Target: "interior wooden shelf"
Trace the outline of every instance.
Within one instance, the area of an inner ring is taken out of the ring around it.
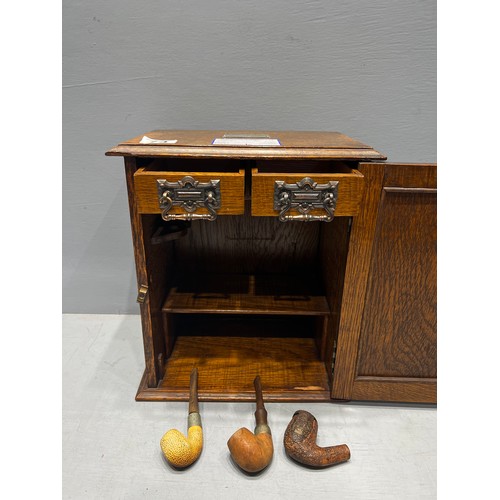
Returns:
[[[164,376],[156,389],[143,388],[138,394],[137,399],[176,400],[188,400],[190,371],[197,366],[199,371],[199,401],[220,400],[221,397],[236,401],[254,400],[255,396],[253,381],[256,375],[261,375],[265,401],[325,401],[330,399],[329,382],[324,363],[318,359],[314,340],[310,338],[217,337],[206,336],[179,336],[176,341],[173,351],[167,362]]]
[[[308,276],[293,277],[281,275],[204,275],[185,280],[179,286],[172,288],[162,308],[163,312],[170,313],[194,313],[239,314],[316,315],[322,316],[330,313],[327,301],[319,285],[320,281]]]

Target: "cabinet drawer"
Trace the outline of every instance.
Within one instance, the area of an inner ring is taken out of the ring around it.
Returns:
[[[160,202],[161,186],[166,186],[165,181],[171,188],[171,192],[175,192],[179,203],[186,201],[184,205],[175,204],[168,210],[169,214],[181,215],[194,214],[204,215],[210,213],[201,201],[197,206],[193,206],[193,198],[195,205],[200,200],[208,186],[213,185],[217,192],[217,215],[239,215],[244,213],[244,170],[204,172],[172,171],[165,171],[151,170],[147,168],[139,168],[134,175],[135,189],[138,209],[139,213],[162,213],[163,209]]]
[[[336,204],[333,216],[354,216],[358,214],[364,187],[364,177],[358,170],[345,168],[340,172],[322,172],[306,171],[299,173],[295,171],[301,169],[294,168],[294,172],[273,172],[265,171],[270,167],[264,166],[263,172],[259,167],[252,170],[252,216],[278,216],[281,210],[276,205],[276,197],[275,193],[277,182],[286,183],[288,188],[291,184],[290,198],[294,198],[297,204],[303,197],[305,205],[328,184],[336,185]],[[315,203],[313,208],[306,212],[312,216],[325,218],[327,213],[320,203]],[[299,211],[295,205],[286,213],[293,217],[300,215]],[[323,195],[318,194],[316,199],[320,200]]]

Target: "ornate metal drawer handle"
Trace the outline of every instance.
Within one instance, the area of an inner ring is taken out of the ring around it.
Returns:
[[[187,176],[175,182],[170,182],[164,179],[157,179],[158,195],[160,208],[162,209],[162,219],[166,221],[175,220],[197,220],[201,219],[205,220],[214,221],[217,216],[217,211],[221,205],[220,180],[212,180],[203,183],[196,180],[190,176]],[[186,214],[169,214],[168,212],[174,206],[179,206],[185,210]],[[206,208],[209,213],[205,214],[194,213],[201,207]]]
[[[333,220],[335,210],[338,196],[338,181],[330,181],[324,184],[319,184],[307,176],[301,180],[292,184],[288,184],[283,181],[275,181],[274,198],[274,210],[279,211],[279,221],[284,222],[297,220],[300,221],[318,221],[329,222]],[[318,208],[326,211],[326,215],[310,215],[311,211]],[[292,209],[296,210],[301,214],[296,216],[286,214]]]

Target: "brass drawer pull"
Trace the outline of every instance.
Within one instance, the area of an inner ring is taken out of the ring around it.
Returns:
[[[203,183],[196,180],[190,176],[186,176],[175,182],[170,182],[164,179],[158,179],[157,182],[159,205],[162,210],[162,219],[166,221],[175,220],[197,220],[201,219],[205,220],[214,221],[217,216],[217,211],[221,205],[220,180],[212,180]],[[174,206],[179,206],[187,213],[181,214],[169,214],[168,212]],[[197,209],[202,207],[206,208],[209,213],[202,214],[196,213]]]
[[[279,211],[279,219],[281,222],[294,221],[315,221],[330,222],[333,220],[338,196],[338,181],[330,181],[324,184],[319,184],[307,176],[301,180],[292,184],[288,184],[283,181],[275,181],[274,196],[274,210]],[[313,215],[309,213],[315,209],[324,209],[327,213],[323,215]],[[301,215],[286,215],[292,209],[297,210]]]

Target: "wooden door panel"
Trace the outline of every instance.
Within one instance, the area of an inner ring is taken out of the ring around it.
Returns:
[[[381,199],[370,273],[361,329],[357,375],[363,376],[408,377],[436,378],[436,298],[437,294],[436,273],[436,196],[433,190],[424,191],[408,189],[402,190],[388,190],[384,188]]]
[[[369,212],[362,208],[363,217],[353,218],[348,264],[357,255],[357,266],[353,265],[345,285],[361,306],[357,308],[343,302],[334,372],[332,397],[336,399],[375,400],[410,402],[436,402],[436,317],[437,275],[436,234],[437,224],[436,207],[437,201],[436,182],[436,165],[384,164],[360,164],[360,169],[367,179],[383,165],[383,183],[368,183],[362,207],[366,207],[366,201],[378,197],[378,208]]]

